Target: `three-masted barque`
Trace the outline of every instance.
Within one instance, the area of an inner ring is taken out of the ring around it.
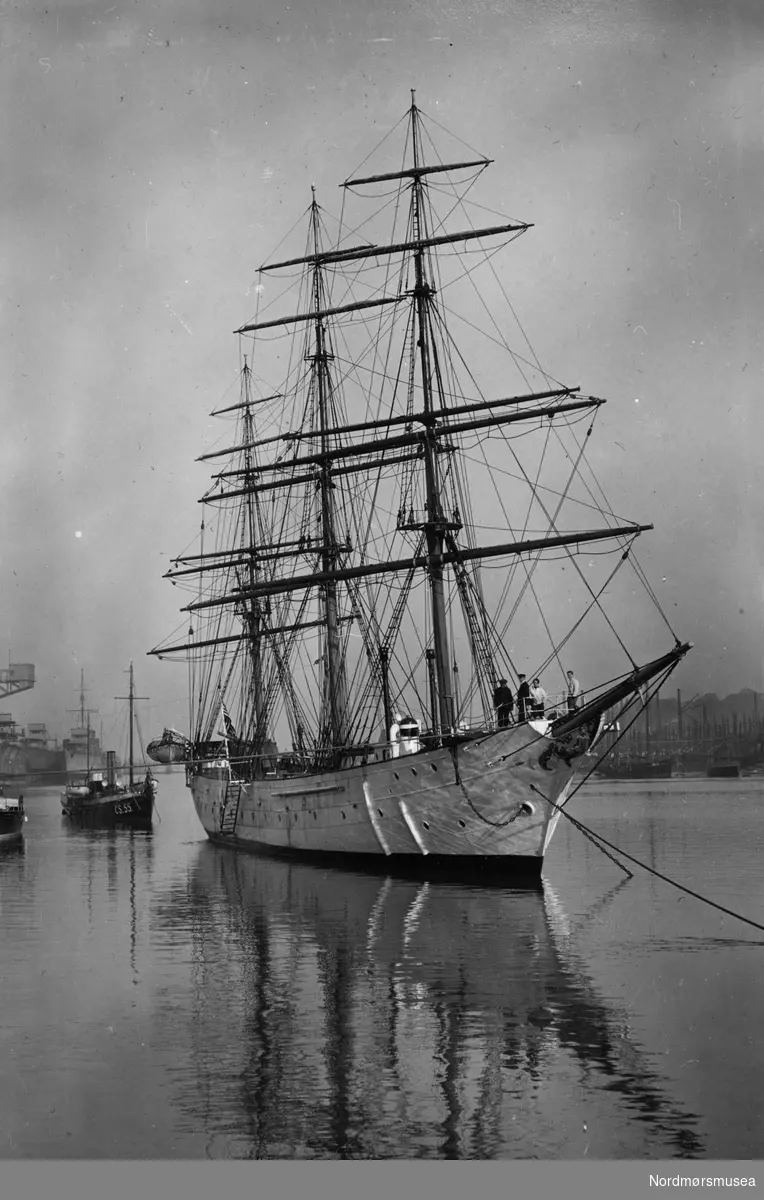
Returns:
[[[496,253],[531,228],[520,220],[472,221],[470,193],[492,160],[470,150],[443,161],[429,140],[431,126],[413,98],[400,124],[404,149],[393,170],[359,171],[344,181],[337,229],[313,192],[302,251],[261,267],[257,314],[236,331],[242,344],[238,396],[212,413],[236,427],[200,459],[218,464],[203,504],[199,546],[175,559],[167,577],[189,589],[190,628],[150,652],[188,658],[192,717],[185,773],[201,823],[211,839],[240,849],[337,856],[419,868],[454,860],[507,873],[538,872],[577,772],[593,768],[603,715],[640,704],[654,681],[659,687],[690,647],[672,634],[671,649],[647,662],[628,651],[605,607],[608,597],[633,602],[632,581],[619,597],[614,581],[623,567],[642,580],[632,542],[650,527],[616,517],[595,489],[585,450],[603,400],[552,379],[525,344],[521,355],[507,341],[508,321],[516,320],[497,265]],[[568,654],[602,649],[602,635],[585,632],[597,618],[621,660],[601,685],[570,686]],[[548,683],[542,711],[495,701],[498,686],[519,688],[521,670]],[[368,222],[347,219],[346,208],[364,194],[372,197]],[[269,308],[296,292],[293,312]],[[551,671],[559,677],[561,695],[548,697]],[[268,302],[266,288],[278,277],[278,296]],[[508,395],[509,371],[518,375],[519,387]],[[477,286],[481,271],[488,274],[488,295]]]

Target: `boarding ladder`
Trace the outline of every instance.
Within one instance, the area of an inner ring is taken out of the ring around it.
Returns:
[[[219,831],[221,835],[233,836],[235,832],[242,794],[245,784],[241,781],[229,780],[226,785],[226,790],[221,810]]]

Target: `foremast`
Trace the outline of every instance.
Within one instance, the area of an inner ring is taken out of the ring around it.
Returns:
[[[325,639],[323,721],[328,737],[319,737],[319,743],[328,744],[330,761],[339,758],[347,739],[347,683],[339,633],[337,580],[335,576],[339,558],[339,548],[335,520],[331,460],[328,455],[332,430],[330,404],[332,387],[323,312],[327,308],[320,252],[319,212],[313,187],[311,206],[311,225],[314,255],[312,290],[315,340],[312,361],[313,380],[318,409],[318,438],[320,449],[318,489],[322,535],[321,568],[326,579],[320,590],[325,624]]]
[[[410,113],[414,171],[412,182],[412,222],[413,240],[419,244],[414,255],[415,282],[414,291],[423,401],[424,422],[425,518],[421,526],[425,534],[429,560],[428,569],[433,629],[435,680],[438,710],[432,713],[433,733],[451,733],[455,723],[455,713],[446,612],[443,557],[444,537],[448,524],[444,518],[437,451],[437,436],[434,429],[433,397],[429,307],[434,289],[427,276],[422,242],[429,232],[424,221],[424,191],[426,184],[422,173],[419,119],[412,89],[412,103]]]

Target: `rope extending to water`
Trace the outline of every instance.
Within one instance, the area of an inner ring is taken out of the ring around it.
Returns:
[[[554,805],[559,811],[563,812],[570,822],[597,848],[617,866],[623,871],[628,878],[633,878],[633,873],[609,853],[601,843],[598,835],[594,834],[586,828],[583,824],[573,817],[562,807]],[[531,785],[532,789],[541,795],[538,789]]]
[[[764,925],[739,913],[727,908],[674,880],[656,869],[637,859],[613,844],[599,834],[595,834],[566,812],[565,808],[548,799],[535,785],[531,784],[531,789],[550,805],[565,816],[583,833],[595,842],[601,842],[615,852],[646,871],[681,891],[716,909],[721,912],[764,932]]]

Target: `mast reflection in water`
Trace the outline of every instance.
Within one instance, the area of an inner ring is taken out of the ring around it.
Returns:
[[[261,1158],[408,1158],[695,1157],[704,1154],[695,1116],[669,1097],[647,1054],[629,1037],[626,1013],[599,995],[571,946],[565,915],[550,885],[523,891],[387,878],[236,855],[205,845],[191,868],[186,890],[178,886],[153,909],[152,922],[169,934],[174,926],[192,927],[192,1046],[173,1082],[173,1098],[192,1126],[208,1130],[207,1155]]]

